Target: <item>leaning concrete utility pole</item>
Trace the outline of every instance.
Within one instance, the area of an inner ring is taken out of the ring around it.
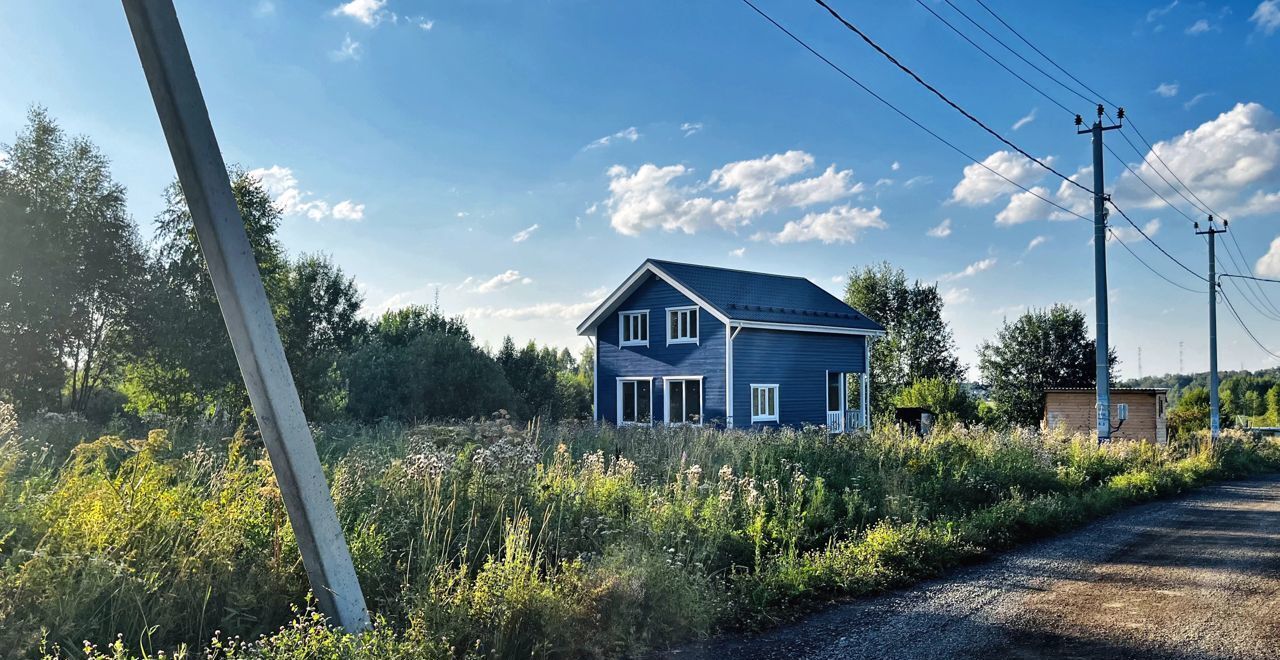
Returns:
[[[1208,230],[1200,231],[1198,221],[1195,225],[1196,235],[1207,235],[1209,266],[1209,349],[1210,365],[1209,380],[1211,441],[1216,444],[1220,433],[1220,414],[1219,383],[1217,361],[1217,325],[1216,318],[1217,284],[1215,241],[1216,234],[1227,233],[1227,220],[1223,220],[1223,229],[1215,229],[1213,216],[1208,216]]]
[[[1097,433],[1099,443],[1109,442],[1111,437],[1110,415],[1108,311],[1106,252],[1106,203],[1109,199],[1104,192],[1103,131],[1119,129],[1120,125],[1104,126],[1101,121],[1105,111],[1100,103],[1097,107],[1097,119],[1090,129],[1078,129],[1078,134],[1091,134],[1093,159],[1095,288],[1096,324],[1095,353],[1096,357]],[[1078,127],[1084,124],[1082,117],[1077,114],[1075,122]],[[1122,107],[1118,112],[1118,118],[1123,120],[1124,115]]]
[[[369,614],[285,355],[254,256],[233,193],[172,0],[123,0],[123,5],[190,212],[231,342],[272,464],[311,585],[321,611],[347,631],[355,632],[369,628]]]

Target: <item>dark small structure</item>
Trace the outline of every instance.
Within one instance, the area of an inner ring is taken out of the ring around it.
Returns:
[[[898,407],[895,411],[895,417],[900,426],[911,428],[917,435],[924,436],[930,432],[935,422],[935,414],[930,410],[920,407]]]

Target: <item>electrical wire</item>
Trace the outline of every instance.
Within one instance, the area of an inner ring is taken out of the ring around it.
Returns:
[[[825,9],[834,18],[897,67],[962,115],[1005,144],[1029,160],[1067,182],[1092,195],[1093,191],[1039,159],[1009,140],[945,95],[900,61],[845,18],[824,0],[814,0],[814,2]]]
[[[1219,276],[1222,277],[1226,277],[1250,280],[1259,282],[1280,283],[1280,279],[1263,278],[1254,276],[1241,275],[1237,274],[1224,273]]]
[[[1107,201],[1136,231],[1168,258],[1180,267],[1202,281],[1208,282],[1208,278],[1198,273],[1190,268],[1174,257],[1161,246],[1153,240],[1119,207],[1108,196]]]
[[[1094,90],[1059,64],[1036,46],[1008,23],[982,0],[975,0],[978,4],[1006,28],[1038,54],[1059,70],[1070,78],[1095,97],[1091,102],[1095,103],[1099,101],[1112,106],[1116,105]],[[1091,101],[1086,97],[1076,92],[1080,96],[1086,100]],[[946,0],[947,4],[951,4],[950,0]]]
[[[995,170],[934,131],[876,92],[818,51],[758,7],[750,0],[741,1],[799,45],[865,92],[932,137],[962,156],[1004,181],[1048,204],[1072,216],[1085,221],[1090,221],[1086,217],[1047,198]]]
[[[1259,348],[1269,355],[1280,360],[1280,355],[1272,351],[1262,344],[1243,320],[1231,302],[1230,298],[1226,296],[1225,291],[1220,291],[1222,297],[1232,315],[1240,326]]]
[[[1129,246],[1108,226],[1108,231],[1113,239],[1118,243],[1136,259],[1142,265],[1158,277],[1175,287],[1193,293],[1203,293],[1202,291],[1188,287],[1178,283],[1161,273],[1151,266],[1144,260]]]
[[[1058,100],[1031,82],[1002,62],[928,5],[922,0],[915,0],[918,4],[971,45],[990,59],[999,66],[1068,114],[1072,116],[1076,114]]]

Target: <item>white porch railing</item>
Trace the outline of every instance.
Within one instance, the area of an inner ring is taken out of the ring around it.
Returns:
[[[826,425],[830,433],[841,433],[850,432],[862,427],[860,410],[855,410],[833,411],[827,411],[826,416]]]

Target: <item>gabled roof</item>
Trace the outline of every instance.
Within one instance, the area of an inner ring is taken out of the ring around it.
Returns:
[[[636,288],[650,277],[658,277],[704,308],[721,321],[736,326],[872,335],[883,334],[884,328],[812,282],[802,277],[770,274],[660,260],[648,259],[635,272],[578,326],[578,334],[584,334],[616,309]]]

